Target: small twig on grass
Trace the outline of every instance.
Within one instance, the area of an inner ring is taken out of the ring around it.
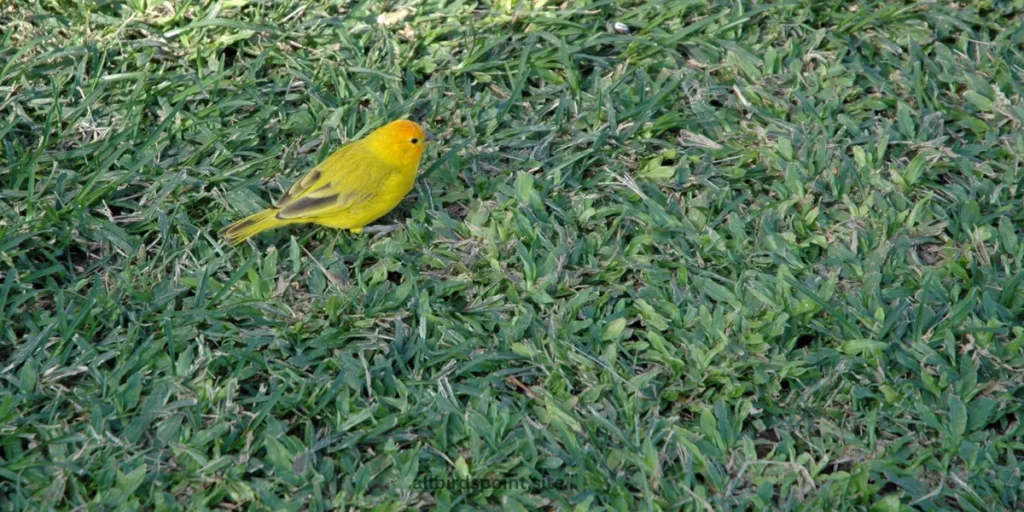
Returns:
[[[333,284],[334,284],[339,292],[343,291],[343,284],[338,278],[328,271],[324,265],[313,255],[303,246],[299,245],[302,249],[318,267],[324,274],[327,279]]]

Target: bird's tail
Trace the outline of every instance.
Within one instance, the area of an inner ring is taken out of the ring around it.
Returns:
[[[270,208],[235,222],[220,231],[219,235],[227,239],[232,245],[236,245],[253,236],[261,232],[279,227],[289,223],[287,221],[279,220],[276,216],[278,209]]]

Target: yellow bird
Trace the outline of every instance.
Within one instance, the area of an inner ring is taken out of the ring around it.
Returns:
[[[313,223],[332,228],[347,229],[354,233],[360,233],[363,227],[380,218],[397,206],[413,187],[419,163],[426,143],[435,140],[416,123],[408,120],[397,120],[377,129],[364,138],[344,145],[312,170],[288,190],[275,206],[236,222],[220,231],[220,235],[237,244],[261,232],[290,224]]]

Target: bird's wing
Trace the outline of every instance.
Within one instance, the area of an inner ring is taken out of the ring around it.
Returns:
[[[276,216],[283,221],[334,215],[371,200],[375,197],[390,174],[390,170],[379,163],[358,141],[342,147],[291,187],[278,203],[279,211]]]

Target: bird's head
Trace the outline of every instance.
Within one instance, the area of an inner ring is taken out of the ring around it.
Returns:
[[[419,124],[408,120],[396,120],[375,130],[367,138],[370,145],[377,154],[382,158],[402,169],[417,168],[426,144],[435,139],[423,130]]]

